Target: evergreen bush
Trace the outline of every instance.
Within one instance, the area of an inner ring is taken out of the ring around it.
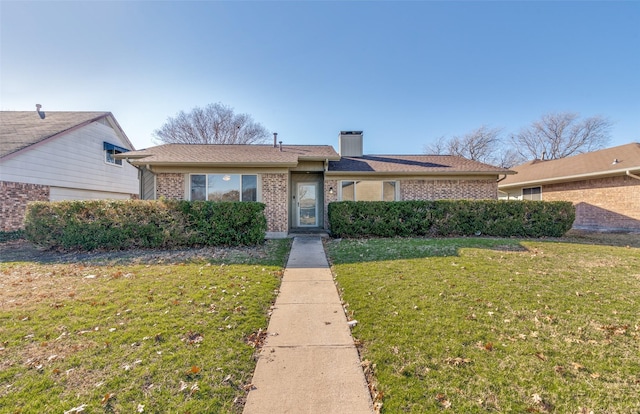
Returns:
[[[328,209],[329,227],[333,237],[405,237],[466,236],[481,235],[505,237],[559,237],[565,234],[571,227],[575,218],[575,207],[569,202],[516,201],[482,200],[434,200],[432,201],[359,202],[347,201],[330,203]]]
[[[92,250],[96,249],[119,250],[137,248],[165,248],[204,245],[252,245],[262,243],[266,232],[266,219],[263,214],[264,204],[241,202],[196,202],[165,200],[153,201],[130,200],[124,201],[92,200],[87,201],[36,202],[28,205],[25,220],[25,238],[37,245],[48,248]]]

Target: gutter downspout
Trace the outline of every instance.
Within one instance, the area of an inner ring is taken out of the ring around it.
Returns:
[[[638,180],[640,180],[640,176],[632,174],[629,169],[628,171],[627,169],[626,174],[628,176],[634,178]]]
[[[502,181],[507,178],[507,174],[503,174],[505,175],[501,178],[497,179],[496,183],[497,182],[498,183]]]

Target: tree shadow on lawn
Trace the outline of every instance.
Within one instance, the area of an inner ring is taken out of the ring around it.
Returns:
[[[171,249],[135,249],[115,251],[99,250],[89,252],[85,251],[61,251],[41,249],[26,240],[22,239],[0,243],[0,263],[7,262],[29,262],[43,264],[62,264],[77,263],[105,266],[140,264],[161,264],[193,262],[236,264],[273,265],[284,267],[289,250],[291,241],[287,239],[279,240],[268,240],[264,244],[257,246],[225,247],[202,247]]]
[[[512,238],[477,237],[433,238],[382,238],[360,239],[336,239],[325,241],[325,248],[332,262],[336,264],[405,259],[414,259],[430,257],[436,257],[459,256],[460,249],[469,248],[508,252],[526,252],[530,250],[522,242],[584,244],[631,248],[640,248],[640,234],[626,233],[604,233],[572,231],[562,238],[540,238],[534,239]]]
[[[528,248],[521,244],[522,239],[491,238],[485,237],[458,237],[454,238],[382,238],[360,239],[333,239],[325,242],[325,248],[333,263],[337,264],[404,259],[414,259],[432,257],[438,257],[459,256],[460,248],[471,248],[488,249],[496,251],[513,252],[527,252]]]

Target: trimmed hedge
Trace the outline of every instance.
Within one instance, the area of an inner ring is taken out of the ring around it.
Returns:
[[[120,250],[135,248],[165,248],[204,245],[253,245],[263,243],[266,232],[266,219],[263,213],[265,204],[252,202],[232,202],[176,201],[172,200],[152,201],[130,200],[124,201],[94,200],[87,201],[37,202],[28,205],[25,220],[25,235],[28,240],[42,247],[51,248],[91,250],[97,249]]]
[[[430,201],[360,202],[346,201],[329,203],[328,214],[330,231],[334,237],[367,237],[462,236],[483,235],[503,237],[559,237],[565,234],[571,227],[575,218],[575,207],[569,202],[470,200],[436,200]]]

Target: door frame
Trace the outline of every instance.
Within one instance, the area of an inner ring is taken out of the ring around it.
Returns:
[[[293,230],[297,229],[302,231],[314,229],[323,229],[325,217],[324,195],[324,174],[321,172],[291,172],[289,179],[289,230]],[[316,225],[300,225],[299,220],[299,209],[297,200],[299,184],[315,184],[316,188]]]

